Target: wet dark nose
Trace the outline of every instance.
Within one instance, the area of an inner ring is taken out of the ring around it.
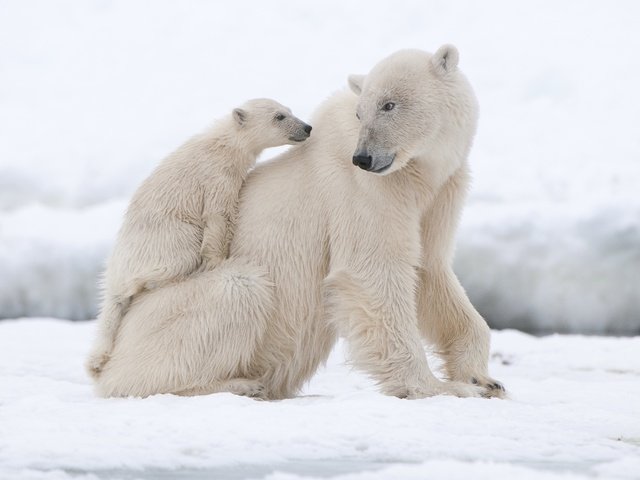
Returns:
[[[308,134],[310,134],[312,129],[312,126],[308,125],[307,124],[304,128],[304,131]]]
[[[363,155],[358,155],[358,154],[353,156],[353,164],[359,167],[364,170],[368,170],[371,168],[372,160],[372,156],[370,155],[365,156]]]

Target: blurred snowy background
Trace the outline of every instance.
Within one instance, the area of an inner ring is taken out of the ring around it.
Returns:
[[[410,47],[433,51],[444,43],[454,43],[461,52],[460,66],[475,87],[481,106],[480,126],[471,159],[475,179],[458,237],[456,270],[475,304],[494,328],[512,327],[534,332],[550,331],[621,334],[640,334],[640,28],[640,2],[534,1],[524,2],[490,1],[299,2],[115,1],[0,1],[0,6],[0,318],[31,316],[88,319],[96,315],[96,281],[112,243],[129,196],[158,161],[187,138],[246,99],[259,96],[276,98],[305,120],[330,93],[344,87],[349,73],[365,73],[380,59],[397,49]]]

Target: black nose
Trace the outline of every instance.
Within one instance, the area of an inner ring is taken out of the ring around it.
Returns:
[[[359,167],[364,170],[369,170],[371,166],[372,162],[372,156],[370,155],[366,156],[362,155],[354,155],[353,158],[353,164]]]
[[[312,126],[308,125],[307,124],[304,128],[304,131],[308,134],[310,134],[312,129]]]

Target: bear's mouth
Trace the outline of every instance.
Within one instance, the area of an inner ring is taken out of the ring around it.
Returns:
[[[289,141],[292,141],[297,143],[301,143],[305,141],[305,140],[309,138],[309,135],[302,137],[293,137],[295,136],[289,137]]]
[[[370,172],[378,174],[381,174],[385,172],[390,169],[393,164],[396,157],[394,153],[390,158],[388,158],[388,163],[380,167],[373,169],[369,170]]]
[[[393,162],[393,161],[388,164],[382,167],[375,170],[371,170],[372,173],[376,173],[377,174],[382,173],[389,169],[391,166]]]

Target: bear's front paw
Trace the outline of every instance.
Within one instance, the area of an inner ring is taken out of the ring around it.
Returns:
[[[476,386],[464,382],[443,382],[431,383],[427,385],[415,387],[406,387],[391,393],[400,398],[417,399],[441,395],[455,396],[463,398],[468,397],[480,397],[484,396],[484,390],[480,386]]]
[[[502,383],[495,380],[489,377],[483,376],[473,376],[470,381],[473,385],[477,385],[485,390],[484,391],[483,396],[487,398],[495,397],[498,398],[505,398],[507,394],[506,395],[506,390]]]

